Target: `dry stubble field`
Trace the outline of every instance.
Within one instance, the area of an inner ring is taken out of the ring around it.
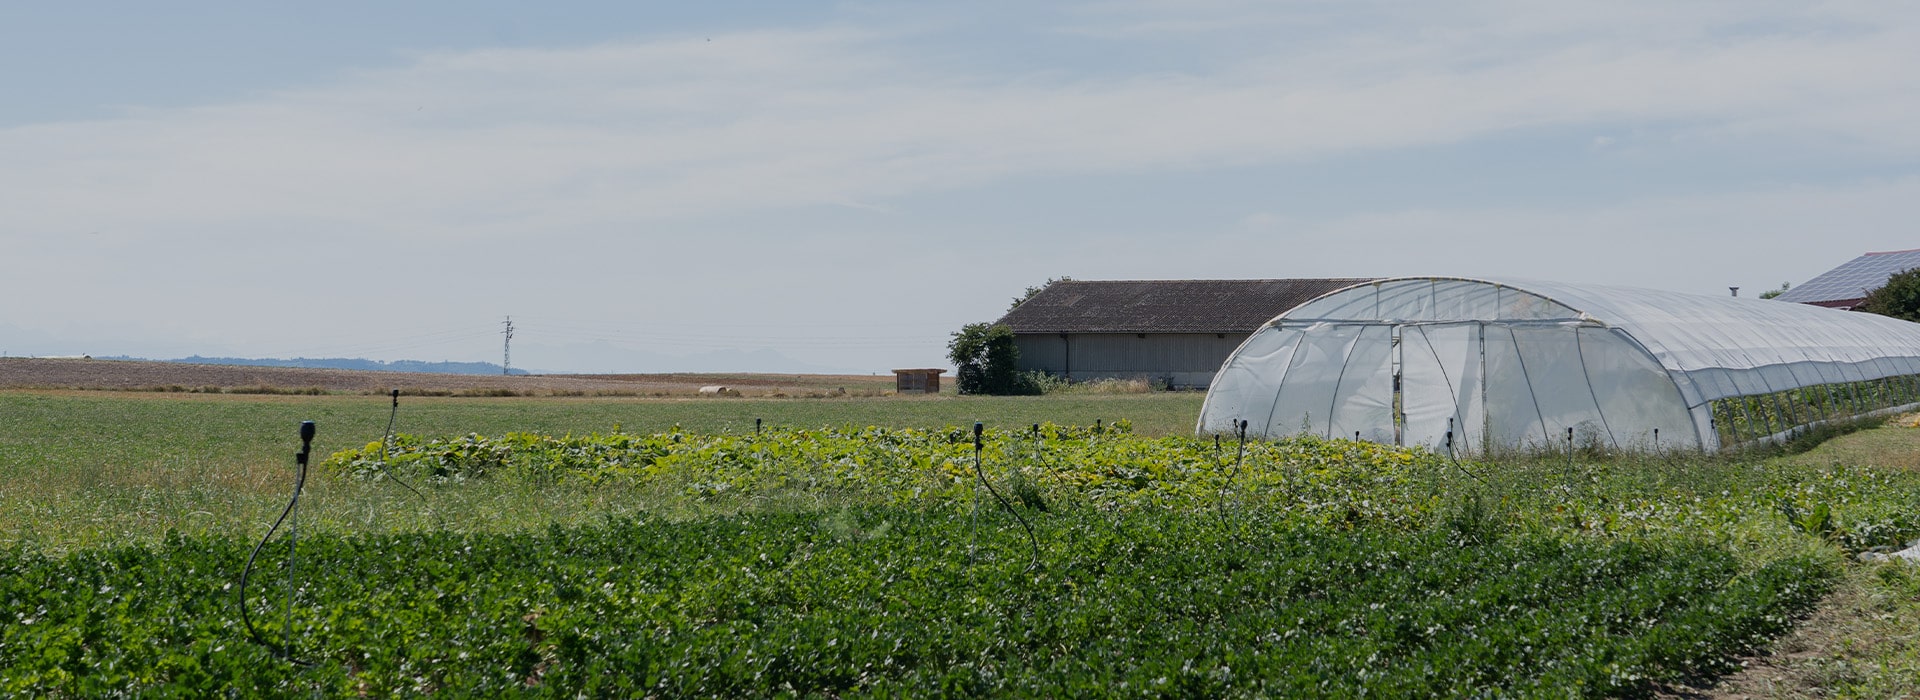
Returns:
[[[875,396],[893,391],[893,375],[807,375],[712,373],[491,376],[247,366],[62,358],[0,358],[0,389],[60,389],[224,393],[383,393],[396,388],[409,395],[632,396],[685,396],[697,394],[702,386],[725,385],[745,396],[774,397]]]

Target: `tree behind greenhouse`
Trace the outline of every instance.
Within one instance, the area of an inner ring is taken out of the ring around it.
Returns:
[[[1864,311],[1909,321],[1920,322],[1920,267],[1892,275],[1884,286],[1869,293],[1857,310]]]

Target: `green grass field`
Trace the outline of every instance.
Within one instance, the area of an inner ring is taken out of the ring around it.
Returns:
[[[654,674],[665,694],[768,693],[753,669],[826,693],[1135,694],[1074,684],[1169,683],[1199,695],[1308,692],[1312,677],[1417,696],[1499,688],[1516,695],[1639,694],[1663,683],[1725,683],[1736,692],[1765,697],[1893,697],[1920,693],[1920,575],[1904,564],[1858,564],[1857,553],[1895,548],[1920,534],[1920,429],[1887,426],[1840,437],[1803,454],[1544,459],[1462,464],[1342,441],[1261,447],[1235,472],[1211,444],[1187,439],[1202,396],[1187,394],[966,398],[786,399],[404,398],[397,426],[444,466],[469,458],[457,440],[428,450],[431,438],[538,433],[582,439],[519,443],[489,477],[432,484],[411,472],[425,500],[387,481],[316,469],[302,503],[302,539],[352,571],[356,558],[444,541],[532,557],[482,586],[460,559],[416,554],[410,564],[499,608],[471,614],[517,619],[544,609],[548,623],[461,632],[458,598],[427,617],[403,597],[327,613],[357,579],[318,575],[299,608],[340,618],[308,621],[309,651],[337,659],[378,648],[394,666],[298,671],[237,638],[226,592],[237,560],[285,505],[300,419],[320,424],[315,460],[380,439],[388,417],[384,397],[140,394],[0,391],[0,543],[14,601],[41,601],[1,615],[102,626],[11,628],[0,640],[0,690],[77,695],[174,687],[409,694],[438,687],[496,694],[507,687],[473,674],[504,664],[518,674],[553,672],[548,690],[638,691],[641,686],[598,686],[584,670],[601,658],[645,666],[703,652],[702,634],[748,634],[758,661],[701,657],[707,671]],[[792,675],[791,668],[846,658],[893,659],[876,641],[819,657],[792,645],[861,628],[911,629],[940,623],[888,616],[887,608],[838,607],[839,594],[783,588],[705,568],[675,569],[672,588],[610,588],[637,599],[666,594],[681,602],[651,610],[648,624],[681,631],[654,641],[565,617],[596,609],[553,588],[562,576],[605,576],[546,554],[559,537],[672,543],[695,556],[760,563],[823,582],[921,570],[918,607],[967,609],[989,575],[992,590],[1078,621],[1068,628],[1019,617],[948,630],[971,646],[904,646],[929,664],[871,675]],[[1003,489],[1022,488],[1050,510],[1027,509],[1045,552],[1031,564],[1048,583],[1006,587],[1029,573],[943,569],[956,557],[1019,567],[1026,535],[969,480],[967,448],[935,433],[795,432],[794,428],[965,426],[978,419],[998,429],[987,469]],[[1383,586],[1291,612],[1304,647],[1213,621],[1295,604],[1286,592],[1242,587],[1292,579],[1295,594],[1350,576]],[[588,434],[653,435],[677,424],[690,438],[643,441],[655,467],[601,469],[625,458]],[[1089,425],[1126,419],[1138,435],[1023,442],[1027,424]],[[1721,678],[1731,661],[1806,612],[1807,593],[1830,590],[1824,604],[1749,669]],[[401,650],[409,626],[491,662],[467,664]],[[1472,604],[1428,609],[1412,603],[1422,586],[1487,586]],[[1149,676],[1048,649],[1046,639],[1138,657]],[[1296,676],[1285,658],[1361,659],[1383,652],[1392,660]],[[1124,576],[1081,546],[1157,541],[1135,552]],[[1629,567],[1641,578],[1598,576],[1538,588],[1567,567]],[[1586,638],[1578,618],[1631,608],[1618,632]],[[1304,553],[1369,542],[1400,552],[1385,560]],[[1136,579],[1181,587],[1187,597],[1129,597],[1117,586]],[[142,687],[139,674],[91,677],[85,669],[110,666],[192,680]],[[1443,631],[1452,624],[1503,631],[1481,643]],[[1507,593],[1501,567],[1547,577]],[[158,656],[116,656],[89,636],[126,648],[156,648]],[[1358,623],[1351,640],[1315,638],[1316,631]],[[1164,645],[1135,639],[1140,626],[1168,629]],[[326,626],[376,618],[395,621],[354,632]],[[756,417],[775,428],[764,445],[749,436]],[[1480,607],[1485,596],[1512,596],[1513,611]],[[1426,675],[1419,658],[1465,670]],[[394,569],[391,590],[423,585]],[[714,531],[736,540],[700,555]],[[1179,537],[1117,537],[1127,532],[1183,532]],[[127,591],[176,590],[160,602]],[[1319,542],[1293,555],[1246,557]],[[205,622],[185,629],[165,621],[182,615]],[[881,461],[904,471],[850,468]],[[1244,566],[1264,573],[1212,578]],[[1138,617],[1102,617],[1119,606]]]
[[[242,534],[260,529],[289,489],[299,421],[316,421],[315,459],[381,439],[391,412],[388,398],[375,396],[261,396],[144,393],[0,391],[0,542],[29,541],[56,548],[154,540],[169,530]],[[976,420],[1001,428],[1036,423],[1085,424],[1126,419],[1143,435],[1190,434],[1203,396],[1193,393],[1053,397],[906,397],[839,399],[712,399],[403,397],[395,430],[423,436],[498,435],[513,431],[565,434],[662,431],[676,425],[693,432],[752,432],[757,418],[769,427],[879,426],[909,427],[969,426]],[[451,493],[445,511],[472,514],[471,526],[510,528],[546,519],[568,522],[626,508],[604,492],[576,493],[566,489],[527,490],[510,485]],[[314,482],[309,497],[317,520],[338,526],[382,530],[413,525],[420,516],[397,489]]]

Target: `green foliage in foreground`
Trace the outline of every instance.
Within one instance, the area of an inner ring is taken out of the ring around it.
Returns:
[[[1253,443],[1237,467],[1233,443],[1130,435],[1123,427],[988,431],[981,468],[1034,525],[1041,556],[1031,572],[1027,535],[978,484],[969,433],[953,429],[772,430],[756,435],[744,432],[407,438],[382,462],[378,443],[340,453],[310,481],[303,512],[294,644],[313,669],[287,667],[244,639],[231,588],[247,549],[284,502],[285,453],[236,488],[225,471],[201,464],[157,481],[149,468],[89,469],[9,459],[0,469],[0,527],[42,521],[55,537],[0,540],[0,695],[304,694],[565,694],[760,695],[811,689],[821,694],[1196,695],[1353,695],[1362,687],[1394,694],[1591,695],[1641,691],[1643,680],[1707,674],[1775,631],[1829,585],[1846,552],[1895,546],[1920,534],[1920,471],[1855,465],[1907,454],[1915,439],[1886,428],[1846,439],[1870,456],[1824,449],[1765,462],[1685,456],[1452,464],[1430,454],[1338,439]],[[109,496],[134,488],[176,500],[126,500],[144,510],[214,510],[235,525],[164,538],[148,523],[111,547],[73,545],[66,528],[94,522],[74,509],[48,519],[44,485],[66,481],[107,516],[129,508]],[[249,592],[255,621],[278,640],[286,541],[272,544]],[[446,404],[445,425],[509,425],[517,409],[533,427],[558,416],[524,400]],[[63,431],[41,428],[1,437],[10,444],[73,450]],[[609,425],[626,404],[593,402],[566,424]],[[311,405],[263,401],[276,423]],[[195,412],[180,411],[163,435],[196,429]],[[381,480],[389,469],[411,480],[425,499]],[[983,400],[976,405],[1051,407],[1047,400]],[[902,411],[967,401],[887,401]],[[45,422],[86,423],[49,405]],[[377,438],[384,414],[359,439]]]
[[[713,501],[804,493],[833,502],[887,502],[903,504],[977,497],[972,433],[959,429],[769,430],[761,434],[616,434],[559,437],[525,433],[426,440],[404,435],[385,448],[379,443],[334,454],[322,468],[366,480],[393,474],[409,479],[454,482],[493,477],[544,482],[571,480],[664,487],[674,496]],[[1128,421],[1102,427],[1039,426],[1037,430],[989,431],[980,459],[982,471],[1031,483],[1055,497],[1103,506],[1206,506],[1227,495],[1243,505],[1259,499],[1318,521],[1416,523],[1438,500],[1438,493],[1419,489],[1415,477],[1436,475],[1445,467],[1434,455],[1370,443],[1309,438],[1247,444],[1245,462],[1258,467],[1235,468],[1236,447],[1188,438],[1142,438],[1132,435]]]
[[[320,430],[313,447],[316,460],[335,451],[381,439],[390,409],[385,396],[249,396],[157,393],[0,391],[0,548],[21,541],[37,547],[69,548],[158,541],[168,530],[255,537],[283,503],[300,421],[315,420]],[[1153,394],[1025,397],[906,397],[826,399],[402,398],[396,429],[420,435],[502,435],[511,431],[584,434],[623,425],[630,430],[660,431],[676,425],[700,433],[752,432],[757,417],[770,426],[868,425],[933,428],[985,420],[990,424],[1021,425],[1047,421],[1081,424],[1127,419],[1144,435],[1190,434],[1204,395],[1197,392],[1162,392]],[[453,528],[515,528],[555,519],[586,522],[603,513],[653,509],[653,504],[619,489],[600,489],[577,501],[615,504],[610,508],[577,507],[555,516],[554,500],[575,499],[577,489],[499,483],[435,496],[443,512],[461,508],[473,517],[448,517]],[[419,508],[396,502],[395,517],[363,518],[368,511],[387,511],[388,495],[411,496],[391,485],[312,482],[314,522],[371,532],[428,525],[433,519],[404,517]]]
[[[296,668],[246,640],[232,584],[250,544],[226,538],[169,538],[163,543],[49,557],[15,548],[0,558],[0,694],[19,695],[355,694],[761,696],[784,694],[923,696],[999,694],[1058,697],[1159,695],[1334,696],[1603,695],[1721,669],[1731,656],[1780,631],[1824,592],[1834,571],[1813,558],[1790,557],[1747,571],[1727,548],[1697,542],[1561,538],[1508,531],[1469,507],[1422,531],[1370,526],[1345,530],[1232,512],[1216,517],[1165,509],[1031,513],[1041,547],[1033,560],[1025,533],[1001,510],[876,507],[689,521],[631,520],[521,534],[427,533],[302,539],[291,633],[293,654],[314,666]],[[270,641],[282,640],[286,548],[277,544],[258,571],[246,604]]]
[[[1144,438],[1131,435],[1123,422],[1103,429],[1042,425],[1040,430],[987,430],[980,469],[1002,487],[1030,486],[1032,498],[1102,508],[1257,508],[1294,521],[1349,527],[1366,524],[1419,528],[1467,493],[1496,503],[1502,523],[1538,531],[1587,535],[1740,538],[1765,548],[1804,534],[1851,552],[1895,548],[1920,536],[1920,473],[1836,465],[1745,464],[1699,458],[1626,460],[1570,465],[1556,459],[1456,466],[1431,453],[1362,442],[1305,437],[1247,444],[1241,459],[1234,444],[1182,437]],[[479,479],[643,490],[653,504],[691,503],[697,512],[752,510],[768,502],[805,506],[875,503],[911,504],[985,498],[978,490],[970,432],[955,428],[932,430],[869,428],[838,430],[769,430],[762,434],[623,433],[559,436],[526,433],[429,439],[403,435],[386,451],[378,442],[332,455],[324,470],[369,481],[390,475],[448,485]]]

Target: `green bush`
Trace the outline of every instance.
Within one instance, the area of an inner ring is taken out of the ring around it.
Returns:
[[[954,334],[949,344],[949,359],[956,365],[958,392],[964,394],[1007,395],[1039,395],[1044,389],[1030,377],[1021,373],[1017,368],[1019,353],[1012,328],[999,324],[975,323],[964,326]]]
[[[1861,303],[1858,310],[1910,321],[1920,321],[1920,267],[1891,275],[1884,285],[1870,292]]]

